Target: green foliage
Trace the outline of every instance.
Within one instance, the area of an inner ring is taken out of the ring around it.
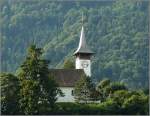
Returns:
[[[25,114],[39,114],[40,112],[40,108],[41,106],[46,107],[53,108],[54,106],[55,101],[57,100],[56,95],[60,93],[60,91],[58,88],[58,86],[54,80],[52,76],[50,76],[48,66],[49,61],[46,60],[41,58],[42,53],[42,49],[41,48],[37,48],[35,45],[31,45],[28,50],[28,53],[26,59],[23,63],[20,68],[20,72],[18,72],[18,76],[20,80],[20,87],[21,87],[20,91],[20,95],[21,99],[19,100],[20,104],[20,106]]]
[[[84,102],[82,103],[87,103],[87,102],[92,100],[96,98],[93,98],[95,96],[96,97],[96,95],[94,95],[96,90],[95,91],[95,86],[94,85],[89,77],[86,77],[86,75],[83,75],[80,79],[80,81],[79,79],[75,86],[74,93],[75,98],[77,102],[82,102],[80,103]]]
[[[22,61],[25,57],[26,52],[26,48],[33,42],[40,46],[44,47],[46,52],[43,55],[48,59],[52,59],[50,67],[55,68],[58,64],[62,64],[66,56],[71,56],[78,45],[81,27],[81,15],[84,11],[85,21],[85,33],[88,44],[89,44],[94,52],[96,52],[92,65],[92,71],[93,77],[100,81],[103,77],[107,77],[112,80],[125,82],[128,86],[128,87],[137,89],[140,88],[148,87],[148,49],[149,45],[148,38],[149,28],[148,1],[135,1],[125,2],[124,0],[108,1],[81,1],[59,2],[42,0],[33,1],[25,2],[27,1],[20,2],[16,1],[0,0],[1,4],[0,22],[1,28],[1,36],[0,40],[2,44],[1,51],[2,55],[2,71],[14,71],[18,68]]]
[[[97,90],[100,94],[98,95],[100,95],[99,98],[101,101],[104,101],[109,97],[115,92],[121,90],[127,90],[127,88],[123,83],[117,82],[112,82],[108,79],[105,79],[101,80],[98,84],[96,88]]]
[[[107,1],[103,2],[90,2],[78,1],[68,2],[40,1],[42,0],[28,2],[24,1],[22,2],[14,1],[0,0],[1,8],[0,18],[1,32],[0,31],[1,36],[0,41],[2,45],[1,48],[2,71],[15,71],[23,61],[21,60],[25,60],[18,73],[19,73],[21,89],[20,91],[21,97],[20,102],[22,110],[26,114],[35,114],[43,112],[44,115],[47,110],[47,114],[56,113],[57,110],[59,114],[148,114],[148,91],[145,91],[145,94],[137,92],[131,92],[124,87],[124,85],[112,84],[108,81],[98,87],[101,96],[102,103],[98,104],[72,104],[66,104],[55,109],[56,111],[51,109],[57,97],[48,97],[49,95],[56,96],[59,90],[56,89],[57,85],[54,81],[51,76],[48,75],[48,61],[41,59],[42,50],[38,49],[33,46],[30,49],[27,58],[25,56],[27,47],[33,42],[43,47],[46,52],[42,55],[52,61],[49,67],[55,67],[63,62],[66,57],[72,55],[78,44],[80,30],[81,28],[81,15],[84,10],[85,17],[85,32],[88,43],[96,53],[92,65],[92,71],[93,77],[100,81],[103,77],[107,77],[111,80],[125,83],[130,88],[138,89],[141,88],[148,88],[148,68],[149,60],[148,56],[149,52],[149,44],[148,40],[149,28],[148,29],[149,20],[148,9],[149,1],[128,1],[118,0],[111,2]],[[6,74],[2,80],[2,96],[1,100],[2,106],[2,113],[7,114],[16,114],[18,108],[17,103],[18,99],[18,95],[16,91],[18,91],[18,83],[14,76]],[[41,89],[45,89],[44,93],[41,92]],[[40,103],[34,101],[34,97]],[[7,77],[9,81],[7,84]],[[54,87],[54,89],[48,89]]]
[[[18,99],[19,101],[19,81],[17,77],[12,74],[8,73],[2,73],[0,74],[1,90],[1,113],[4,115],[9,115],[20,114],[19,104]]]
[[[114,92],[114,94],[107,100],[112,100],[116,102],[120,108],[121,109],[121,113],[124,114],[128,115],[131,114],[129,115],[143,114],[147,114],[149,113],[148,110],[149,112],[148,107],[148,96],[146,95],[142,92],[138,91],[133,91],[122,90]]]
[[[42,92],[46,92],[46,90],[44,91],[44,85],[41,89],[42,84],[40,82],[38,78],[34,80],[30,75],[30,78],[26,78],[25,79],[26,75],[24,75],[24,78],[20,78],[20,84],[19,86],[19,81],[17,77],[11,74],[6,73],[2,73],[0,77],[1,85],[1,90],[2,94],[1,99],[1,108],[2,114],[12,114],[10,115],[19,114],[32,114],[51,115],[49,114],[56,115],[54,114],[61,115],[113,115],[144,115],[148,115],[149,113],[149,95],[148,95],[141,90],[139,91],[130,91],[126,89],[116,90],[103,102],[88,103],[62,103],[56,103],[52,108],[50,104],[49,105],[48,98],[44,95],[47,95],[47,97],[51,97],[51,100],[55,98]],[[86,81],[84,82],[82,81],[81,80],[79,84],[81,88],[82,87],[80,83],[84,84],[88,82],[90,86],[85,86],[87,87],[91,90],[91,86],[93,89],[93,85],[88,77],[84,77],[84,79],[80,79]],[[108,86],[112,84],[109,80],[104,80],[100,83],[105,87]],[[48,83],[47,88],[48,89],[54,88],[55,81],[50,79],[52,83]],[[86,99],[86,102],[87,102],[92,99]],[[22,111],[24,112],[20,112],[21,110],[19,107],[23,108]],[[86,98],[88,96],[82,95]],[[32,58],[33,54],[30,54]],[[93,98],[93,95],[89,97]],[[18,102],[20,99],[20,105]],[[29,73],[31,74],[31,70]],[[21,73],[19,74],[23,74],[23,72]],[[50,102],[53,103],[54,101]],[[39,59],[38,56],[37,59]]]
[[[125,100],[123,104],[124,109],[127,115],[128,114],[132,115],[135,114],[148,114],[149,113],[148,106],[148,96],[145,96],[141,95],[143,96],[133,95],[132,96]]]
[[[115,91],[122,90],[127,90],[127,88],[123,83],[115,82],[110,84],[110,89],[111,93],[114,93]]]
[[[75,69],[75,65],[73,64],[75,64],[72,60],[68,59],[64,61],[63,68],[66,69]]]
[[[110,92],[110,83],[111,83],[109,79],[104,79],[102,80],[98,83],[98,84],[96,88],[97,90],[100,94],[99,93],[100,97],[100,100],[103,101],[109,96]]]
[[[99,105],[104,111],[104,114],[111,114],[109,113],[114,114],[121,114],[121,109],[117,103],[117,102],[112,99],[108,99],[107,101],[103,102]]]
[[[97,88],[100,89],[104,88],[105,87],[110,85],[110,80],[108,79],[104,79],[99,82],[101,83],[98,83]]]
[[[38,114],[40,105],[38,102],[40,101],[39,96],[41,96],[40,92],[39,94],[40,90],[40,87],[38,82],[37,81],[29,80],[23,80],[25,81],[21,82],[21,88],[22,86],[20,94],[21,96],[20,102],[20,106],[22,109],[24,113],[29,115],[30,114]]]
[[[123,93],[124,99],[122,99],[121,105],[114,99],[107,99],[107,101],[100,103],[92,103],[88,104],[72,103],[56,103],[56,107],[52,110],[50,110],[46,113],[49,114],[56,115],[132,115],[148,115],[148,97],[146,96],[141,95],[143,94],[135,95],[134,91],[133,93],[131,91],[131,93],[125,90],[121,90],[120,93],[118,90],[117,93],[119,94]],[[127,96],[125,95],[129,94],[132,96],[128,96]],[[136,101],[137,100],[139,101]],[[132,95],[131,94],[132,93]]]

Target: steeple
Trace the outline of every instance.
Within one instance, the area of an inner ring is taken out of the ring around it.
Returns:
[[[75,68],[78,69],[83,69],[86,75],[87,76],[91,77],[91,57],[94,52],[91,51],[86,42],[86,40],[85,36],[83,22],[84,24],[83,13],[82,15],[82,26],[80,38],[79,44],[77,49],[74,53],[75,57],[76,57],[75,62]]]
[[[84,24],[83,13],[82,15],[82,27],[81,31],[79,44],[77,49],[74,53],[75,56],[76,54],[81,53],[92,54],[95,53],[91,51],[86,42],[84,31],[84,27],[83,24],[84,26],[83,22]]]

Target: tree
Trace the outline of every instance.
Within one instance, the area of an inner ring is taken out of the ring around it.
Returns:
[[[111,96],[115,91],[122,90],[127,90],[127,88],[123,83],[117,82],[110,82],[110,80],[109,79],[105,79],[101,81],[100,82],[97,86],[97,91],[101,92],[100,93],[100,97],[101,101],[104,101],[108,98],[106,97],[111,97]]]
[[[66,69],[75,69],[75,66],[73,61],[69,59],[68,59],[64,61],[63,68]]]
[[[117,103],[119,107],[122,107],[122,105],[125,99],[129,97],[130,95],[130,93],[126,90],[117,90],[119,91],[115,91],[108,99],[111,99]]]
[[[31,45],[28,50],[28,53],[26,59],[23,63],[20,68],[20,73],[19,71],[18,76],[20,80],[20,87],[21,85],[20,94],[20,106],[25,114],[39,114],[40,112],[40,108],[45,107],[45,109],[48,108],[53,108],[54,106],[54,104],[57,99],[57,94],[61,94],[60,89],[59,91],[58,86],[54,80],[52,76],[50,76],[48,67],[49,61],[41,58],[42,53],[42,49],[41,48],[37,48],[35,45]]]
[[[76,83],[74,91],[75,98],[77,102],[86,103],[89,101],[93,100],[93,95],[95,91],[95,89],[94,85],[89,77],[86,77],[84,74],[77,83]]]
[[[112,99],[107,99],[106,101],[101,103],[100,105],[103,110],[104,108],[105,113],[103,114],[108,115],[108,114],[111,115],[109,114],[114,115],[120,114],[121,109],[116,101]]]
[[[110,80],[108,79],[104,79],[100,81],[97,86],[97,89],[101,89],[105,87],[110,85]]]
[[[76,1],[74,2],[69,2],[69,5],[62,2],[51,2],[44,0],[45,1],[38,0],[36,3],[31,1],[29,2],[8,2],[12,0],[0,0],[1,8],[1,16],[0,20],[1,30],[3,36],[0,39],[0,43],[2,43],[1,49],[2,71],[15,71],[23,59],[26,53],[26,46],[35,38],[37,43],[45,48],[45,55],[47,58],[52,60],[51,67],[55,67],[62,63],[65,57],[71,55],[76,47],[78,42],[79,34],[81,27],[81,22],[82,12],[87,15],[86,20],[84,24],[87,28],[86,35],[87,41],[94,51],[96,52],[93,64],[92,62],[93,75],[97,80],[99,76],[100,77],[107,77],[112,80],[117,81],[123,81],[127,83],[130,88],[148,87],[148,74],[149,70],[148,66],[149,62],[149,30],[148,26],[149,22],[148,11],[149,6],[148,1],[138,1],[130,0],[130,2],[124,2],[124,0],[118,0],[114,2],[89,2],[83,3],[79,1],[80,6],[76,5]],[[104,5],[108,4],[107,7],[100,7]]]
[[[122,83],[118,82],[114,82],[110,84],[110,89],[111,93],[114,93],[115,91],[122,90],[127,90],[127,87]]]
[[[18,111],[20,111],[19,106],[19,82],[17,77],[10,73],[4,73],[0,74],[1,90],[1,113],[7,115],[12,115],[21,113]]]
[[[143,92],[139,91],[135,91],[123,90],[117,90],[119,91],[115,91],[112,96],[108,99],[106,100],[112,100],[116,102],[118,106],[121,110],[120,114],[132,115],[139,114],[143,115],[148,114],[148,96],[146,96]]]
[[[149,95],[149,88],[144,88],[143,91],[145,95]]]
[[[148,115],[149,114],[148,99],[149,99],[148,96],[142,95],[133,95],[127,99],[125,99],[125,101],[123,103],[123,107],[126,114],[135,115],[139,114],[144,115]]]
[[[103,80],[99,82],[96,88],[99,93],[100,91],[100,99],[101,101],[105,101],[105,100],[108,96],[110,92],[110,86],[109,88],[110,84],[110,80],[108,79],[103,79]]]

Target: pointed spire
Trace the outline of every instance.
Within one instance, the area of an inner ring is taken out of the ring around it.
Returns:
[[[79,54],[77,53],[82,53],[93,54],[93,52],[88,48],[85,37],[83,23],[84,21],[83,16],[83,12],[82,14],[82,26],[80,38],[79,45],[77,49],[74,53],[74,55]]]
[[[84,25],[84,20],[83,11],[82,14],[82,25]]]
[[[78,50],[80,48],[86,48],[86,43],[84,31],[84,27],[82,26],[80,38]]]

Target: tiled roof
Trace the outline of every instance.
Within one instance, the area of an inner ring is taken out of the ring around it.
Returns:
[[[51,69],[49,70],[50,74],[51,75],[52,75],[61,88],[62,87],[74,87],[76,83],[81,77],[83,75],[85,75],[84,71],[81,69]]]

